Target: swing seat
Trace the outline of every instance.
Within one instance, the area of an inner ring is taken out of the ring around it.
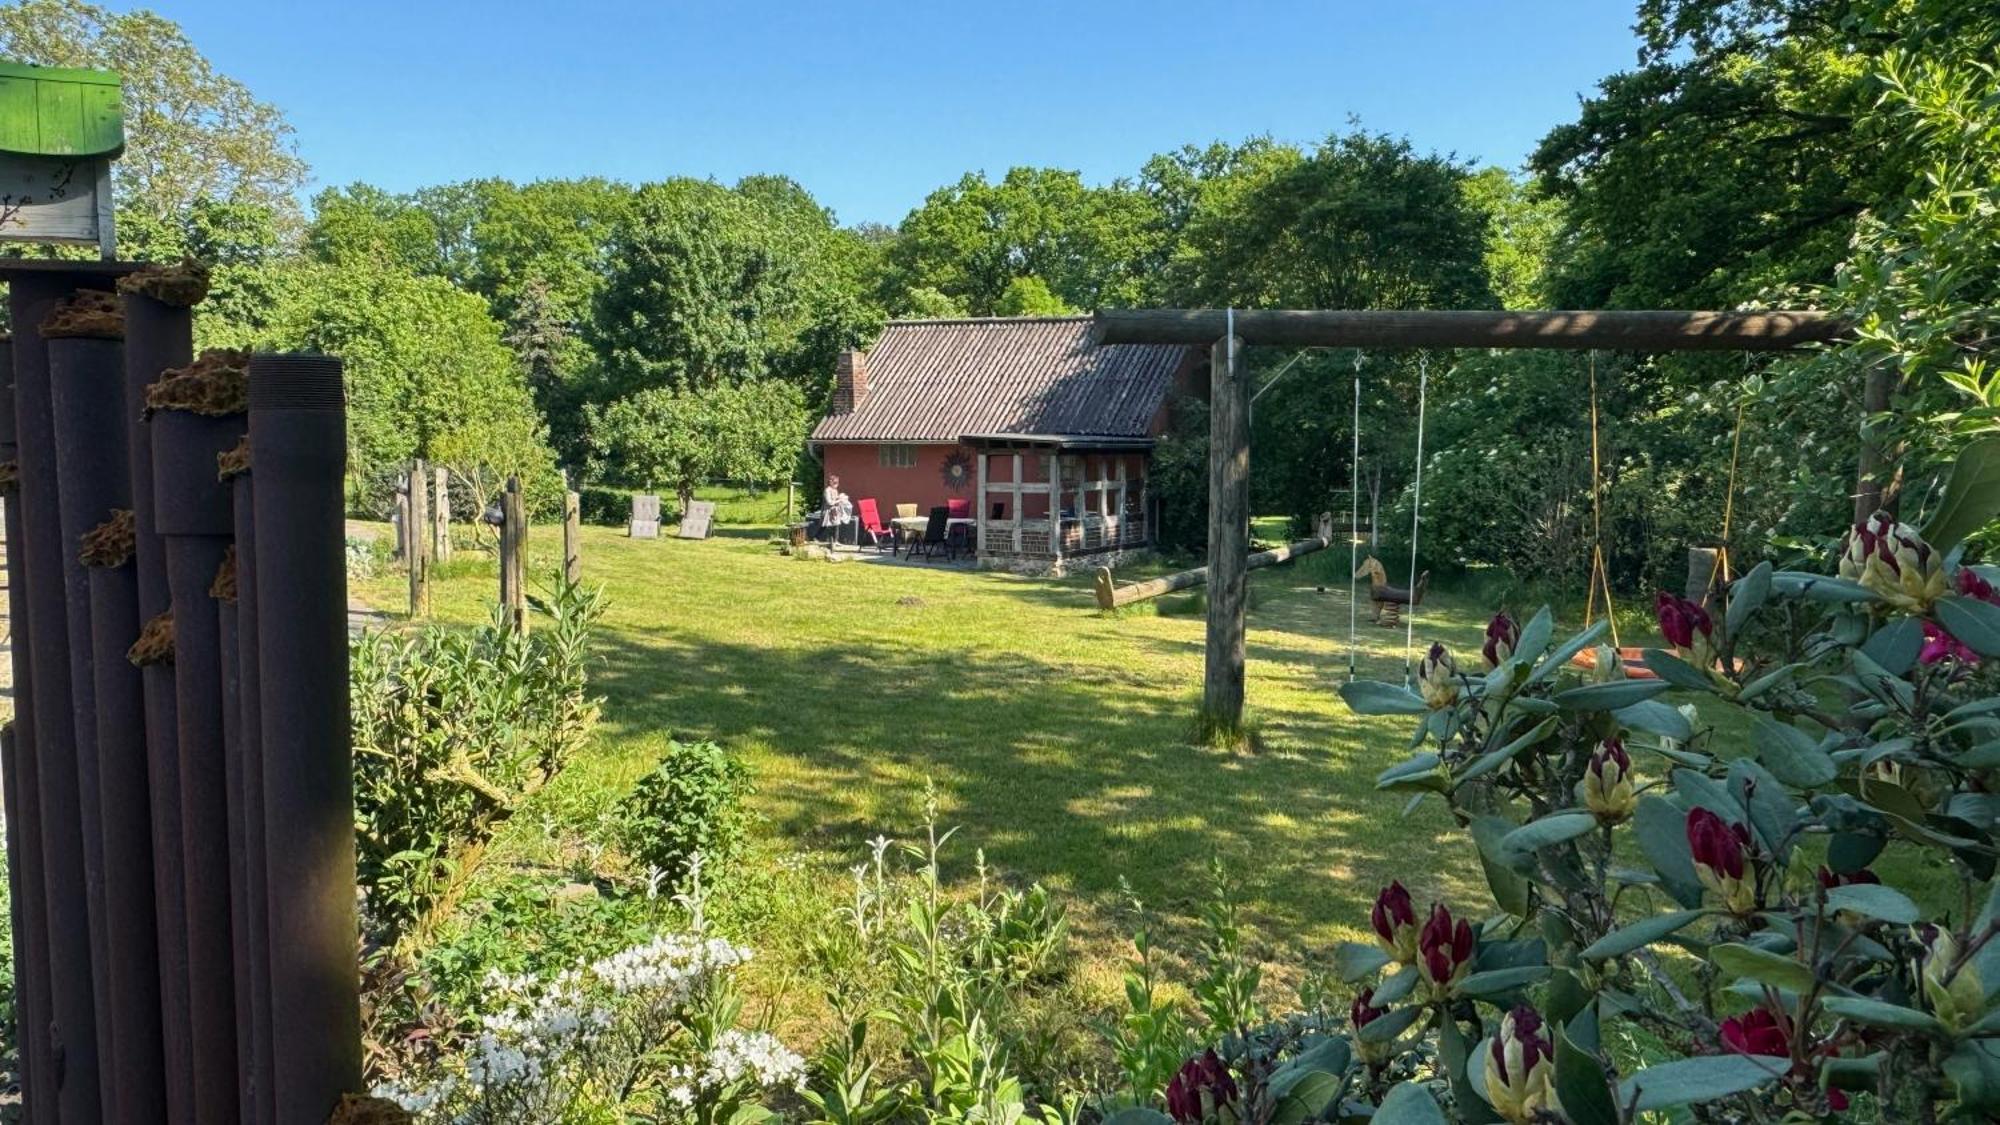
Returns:
[[[1626,678],[1638,680],[1657,679],[1657,675],[1643,663],[1643,648],[1627,646],[1616,650]],[[1597,669],[1599,648],[1589,648],[1578,653],[1570,659],[1571,666],[1586,671],[1593,671]]]

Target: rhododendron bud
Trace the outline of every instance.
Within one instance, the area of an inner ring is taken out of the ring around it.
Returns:
[[[1506,1015],[1492,1041],[1485,1076],[1485,1095],[1495,1111],[1514,1125],[1525,1125],[1542,1114],[1561,1112],[1554,1085],[1554,1050],[1540,1013],[1525,1005],[1516,1007]]]
[[[1704,641],[1712,638],[1713,622],[1707,610],[1700,604],[1662,590],[1657,594],[1655,603],[1656,617],[1663,637],[1676,649],[1691,650],[1696,648],[1698,638]]]
[[[1615,824],[1629,817],[1636,806],[1637,798],[1631,774],[1631,761],[1620,739],[1613,738],[1602,741],[1590,759],[1581,786],[1584,805],[1604,824]]]
[[[1212,1048],[1201,1055],[1188,1059],[1166,1088],[1166,1098],[1169,1114],[1178,1122],[1194,1125],[1219,1118],[1228,1121],[1235,1120],[1233,1107],[1238,1097],[1238,1089],[1225,1063]]]
[[[1728,1050],[1738,1054],[1787,1057],[1791,1054],[1791,1037],[1786,1025],[1771,1011],[1761,1007],[1722,1021],[1719,1030],[1721,1041]]]
[[[1419,666],[1417,676],[1422,697],[1431,710],[1441,710],[1456,704],[1460,691],[1455,662],[1448,650],[1440,643],[1434,642]]]
[[[1953,969],[1960,952],[1959,944],[1950,932],[1941,927],[1928,925],[1917,928],[1917,936],[1926,949],[1920,975],[1924,991],[1936,1016],[1948,1027],[1955,1029],[1966,1027],[1979,1019],[1985,1008],[1985,989],[1970,959]]]
[[[1364,1039],[1358,1034],[1366,1025],[1387,1014],[1387,1010],[1373,1007],[1373,988],[1366,988],[1358,994],[1350,1007],[1350,1019],[1355,1033],[1354,1045],[1365,1062],[1380,1063],[1386,1061],[1394,1052],[1393,1042]]]
[[[1623,657],[1619,650],[1609,645],[1599,645],[1593,651],[1591,667],[1586,680],[1593,683],[1605,683],[1626,679],[1626,669]]]
[[[1706,807],[1695,807],[1687,816],[1685,828],[1698,878],[1726,909],[1738,915],[1751,913],[1757,905],[1756,881],[1748,853],[1750,836],[1744,826],[1727,822]]]
[[[1956,572],[1954,587],[1959,594],[1994,604],[2000,604],[2000,592],[1978,572],[1969,567],[1962,567]]]
[[[1927,620],[1921,622],[1924,640],[1919,655],[1919,663],[1929,666],[1950,660],[1963,667],[1970,667],[1977,664],[1979,659],[1976,653],[1943,628],[1931,621]]]
[[[1519,642],[1520,628],[1504,611],[1495,614],[1488,623],[1482,652],[1489,667],[1497,667],[1511,657]]]
[[[1381,948],[1393,959],[1405,965],[1416,961],[1419,929],[1410,893],[1399,881],[1393,881],[1377,895],[1371,914],[1371,923]]]
[[[1430,988],[1433,996],[1447,996],[1469,972],[1475,950],[1475,940],[1470,924],[1462,919],[1455,920],[1447,908],[1441,904],[1434,906],[1431,914],[1419,933],[1418,944],[1418,964],[1420,975]]]
[[[1947,581],[1941,559],[1914,529],[1879,511],[1850,532],[1844,546],[1840,566],[1841,576],[1858,582],[1896,608],[1917,612],[1924,611],[1947,591]]]

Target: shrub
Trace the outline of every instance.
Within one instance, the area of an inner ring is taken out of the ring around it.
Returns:
[[[496,826],[568,763],[596,721],[597,701],[587,696],[586,643],[605,603],[599,593],[558,582],[545,627],[518,634],[496,623],[470,632],[434,627],[412,633],[364,633],[353,642],[351,665],[358,873],[372,939],[394,944],[422,930],[441,905],[448,905]]]
[[[1377,787],[1447,804],[1485,878],[1493,903],[1428,904],[1397,880],[1381,892],[1366,923],[1376,940],[1339,946],[1335,966],[1359,991],[1343,1033],[1310,1016],[1223,1038],[1181,1068],[1164,1093],[1165,1108],[1178,1121],[1432,1120],[1631,1121],[1639,1113],[1692,1110],[1706,1120],[1808,1119],[1841,1113],[1865,1097],[1870,1118],[1914,1120],[1985,1117],[2000,1107],[2000,898],[1992,883],[2000,829],[1988,797],[2000,739],[2000,678],[1984,662],[2000,656],[2000,571],[1960,563],[1956,545],[2000,507],[2000,493],[1980,479],[2000,462],[2000,443],[1974,448],[1924,536],[1879,513],[1845,540],[1837,577],[1758,566],[1730,586],[1716,613],[1663,592],[1655,603],[1666,646],[1643,653],[1649,677],[1630,676],[1599,625],[1558,644],[1547,609],[1522,626],[1496,617],[1477,668],[1433,644],[1411,688],[1359,681],[1340,691],[1355,712],[1412,716],[1416,754],[1382,772]],[[1685,950],[1692,962],[1664,961],[1659,946]],[[1700,701],[1700,708],[1666,703],[1675,691]]]
[[[676,889],[683,887],[696,856],[700,856],[711,876],[725,874],[740,852],[750,817],[743,801],[753,791],[748,767],[716,743],[670,741],[665,759],[656,769],[642,778],[619,806],[614,826],[620,848],[635,863]]]

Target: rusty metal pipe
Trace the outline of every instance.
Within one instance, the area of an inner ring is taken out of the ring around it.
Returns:
[[[174,623],[173,657],[182,811],[182,855],[187,917],[190,1013],[195,1118],[204,1125],[231,1125],[239,1119],[239,1073],[231,903],[229,805],[224,746],[219,619],[210,589],[233,530],[228,494],[217,477],[217,457],[237,443],[246,422],[241,414],[216,417],[168,408],[152,414],[155,522],[163,542]]]
[[[15,975],[24,1115],[55,1120],[55,1072],[49,1028],[53,1018],[46,974],[36,969],[47,964],[48,924],[43,873],[38,774],[33,744],[32,652],[25,640],[29,637],[21,511],[18,489],[10,485],[4,500],[7,561],[15,718],[6,727],[5,791],[9,855],[10,907],[15,915]],[[17,457],[12,345],[0,349],[0,459],[12,465]]]
[[[151,831],[141,674],[124,657],[140,630],[136,577],[129,556],[111,565],[80,566],[85,596],[71,599],[68,609],[87,867],[99,893],[93,900],[93,969],[98,992],[106,1119],[137,1124],[159,1122],[165,1115]],[[48,339],[64,545],[75,558],[86,535],[112,523],[114,514],[129,509],[131,480],[123,405],[123,342],[105,339],[56,338]]]
[[[249,393],[254,508],[267,852],[271,887],[270,938],[277,1121],[324,1122],[342,1093],[360,1091],[361,1077],[353,806],[344,537],[345,414],[340,362],[327,356],[259,355],[251,363]]]
[[[21,537],[18,541],[26,571],[19,595],[28,605],[28,632],[15,640],[33,648],[33,743],[39,793],[43,871],[48,920],[47,967],[52,1015],[50,1032],[55,1087],[45,1091],[38,1121],[55,1118],[77,1123],[102,1121],[87,882],[85,873],[65,595],[66,573],[75,559],[62,539],[47,350],[38,330],[43,317],[76,287],[76,279],[57,274],[12,276],[9,298],[14,344]]]
[[[192,1032],[188,978],[187,919],[181,857],[182,826],[174,678],[171,664],[152,664],[141,669],[154,852],[154,877],[168,1121],[175,1125],[194,1123]],[[165,557],[155,522],[151,426],[144,418],[146,388],[167,369],[185,366],[192,360],[192,314],[190,308],[135,294],[125,294],[126,347],[123,416],[127,427],[135,533],[135,570],[141,622],[152,621],[170,608]]]

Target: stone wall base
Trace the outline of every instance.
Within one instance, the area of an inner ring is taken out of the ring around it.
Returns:
[[[1099,567],[1117,567],[1152,558],[1155,550],[1149,545],[1057,557],[1040,554],[1016,554],[1011,552],[991,551],[980,554],[977,561],[980,569],[999,570],[1026,576],[1060,578],[1072,574],[1087,573]]]

